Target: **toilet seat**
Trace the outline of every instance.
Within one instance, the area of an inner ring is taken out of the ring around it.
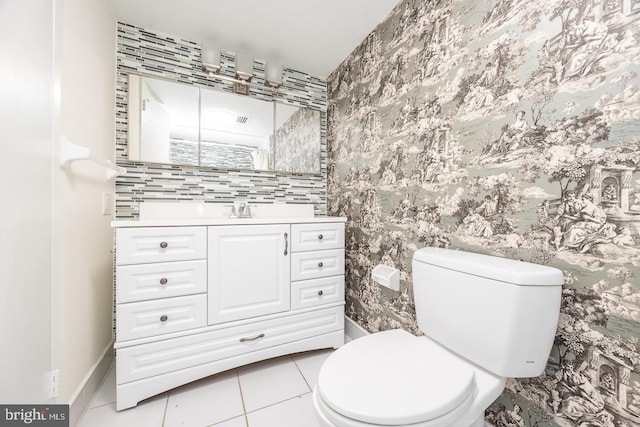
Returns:
[[[405,425],[425,426],[446,425],[469,408],[475,394],[476,386],[474,367],[426,337],[417,337],[399,329],[372,334],[351,342],[336,350],[325,362],[319,373],[315,394],[316,404],[332,422],[338,425],[363,426],[370,424],[393,426]]]

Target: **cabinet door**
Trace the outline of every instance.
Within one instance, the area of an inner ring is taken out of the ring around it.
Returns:
[[[208,233],[209,252],[208,281],[208,324],[215,324],[290,310],[290,225],[241,225],[239,226],[210,226]]]

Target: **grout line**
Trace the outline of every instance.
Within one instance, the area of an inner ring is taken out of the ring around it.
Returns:
[[[302,372],[296,361],[293,357],[294,356],[290,356],[292,360],[298,371],[302,377],[310,391],[312,391],[312,389],[308,381]]]
[[[240,382],[238,369],[234,369],[234,371],[235,371],[239,389],[243,410],[245,421],[246,426],[248,427],[248,420],[247,416],[246,407],[242,390],[241,382]]]
[[[206,426],[207,427],[213,427],[218,426],[229,421],[242,417],[244,417],[246,423],[246,414],[241,414],[243,415],[238,415],[227,419],[216,422],[213,424]]]
[[[312,392],[307,392],[300,394],[271,404],[258,408],[255,409],[247,413],[254,413],[261,410],[289,401],[294,399],[301,398],[307,395],[312,394]]]
[[[168,408],[169,399],[171,391],[170,391],[166,393],[166,398],[165,405],[162,422],[161,423],[161,427],[164,427],[166,420],[166,419]]]

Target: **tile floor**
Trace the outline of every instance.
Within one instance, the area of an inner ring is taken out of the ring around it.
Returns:
[[[320,366],[333,350],[329,349],[296,354],[263,361],[221,373],[169,391],[141,402],[134,408],[118,412],[115,409],[115,369],[113,365],[77,427],[173,427],[177,426],[196,427],[317,427],[311,396]]]

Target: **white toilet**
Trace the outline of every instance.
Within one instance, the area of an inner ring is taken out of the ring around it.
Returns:
[[[313,395],[316,412],[323,427],[363,427],[386,426],[439,427],[479,427],[484,425],[484,410],[502,393],[507,377],[534,377],[543,373],[552,346],[558,322],[563,276],[562,272],[555,268],[513,260],[452,250],[428,247],[416,251],[412,262],[415,302],[418,326],[425,335],[417,337],[399,329],[376,333],[352,341],[331,354],[321,368]]]

